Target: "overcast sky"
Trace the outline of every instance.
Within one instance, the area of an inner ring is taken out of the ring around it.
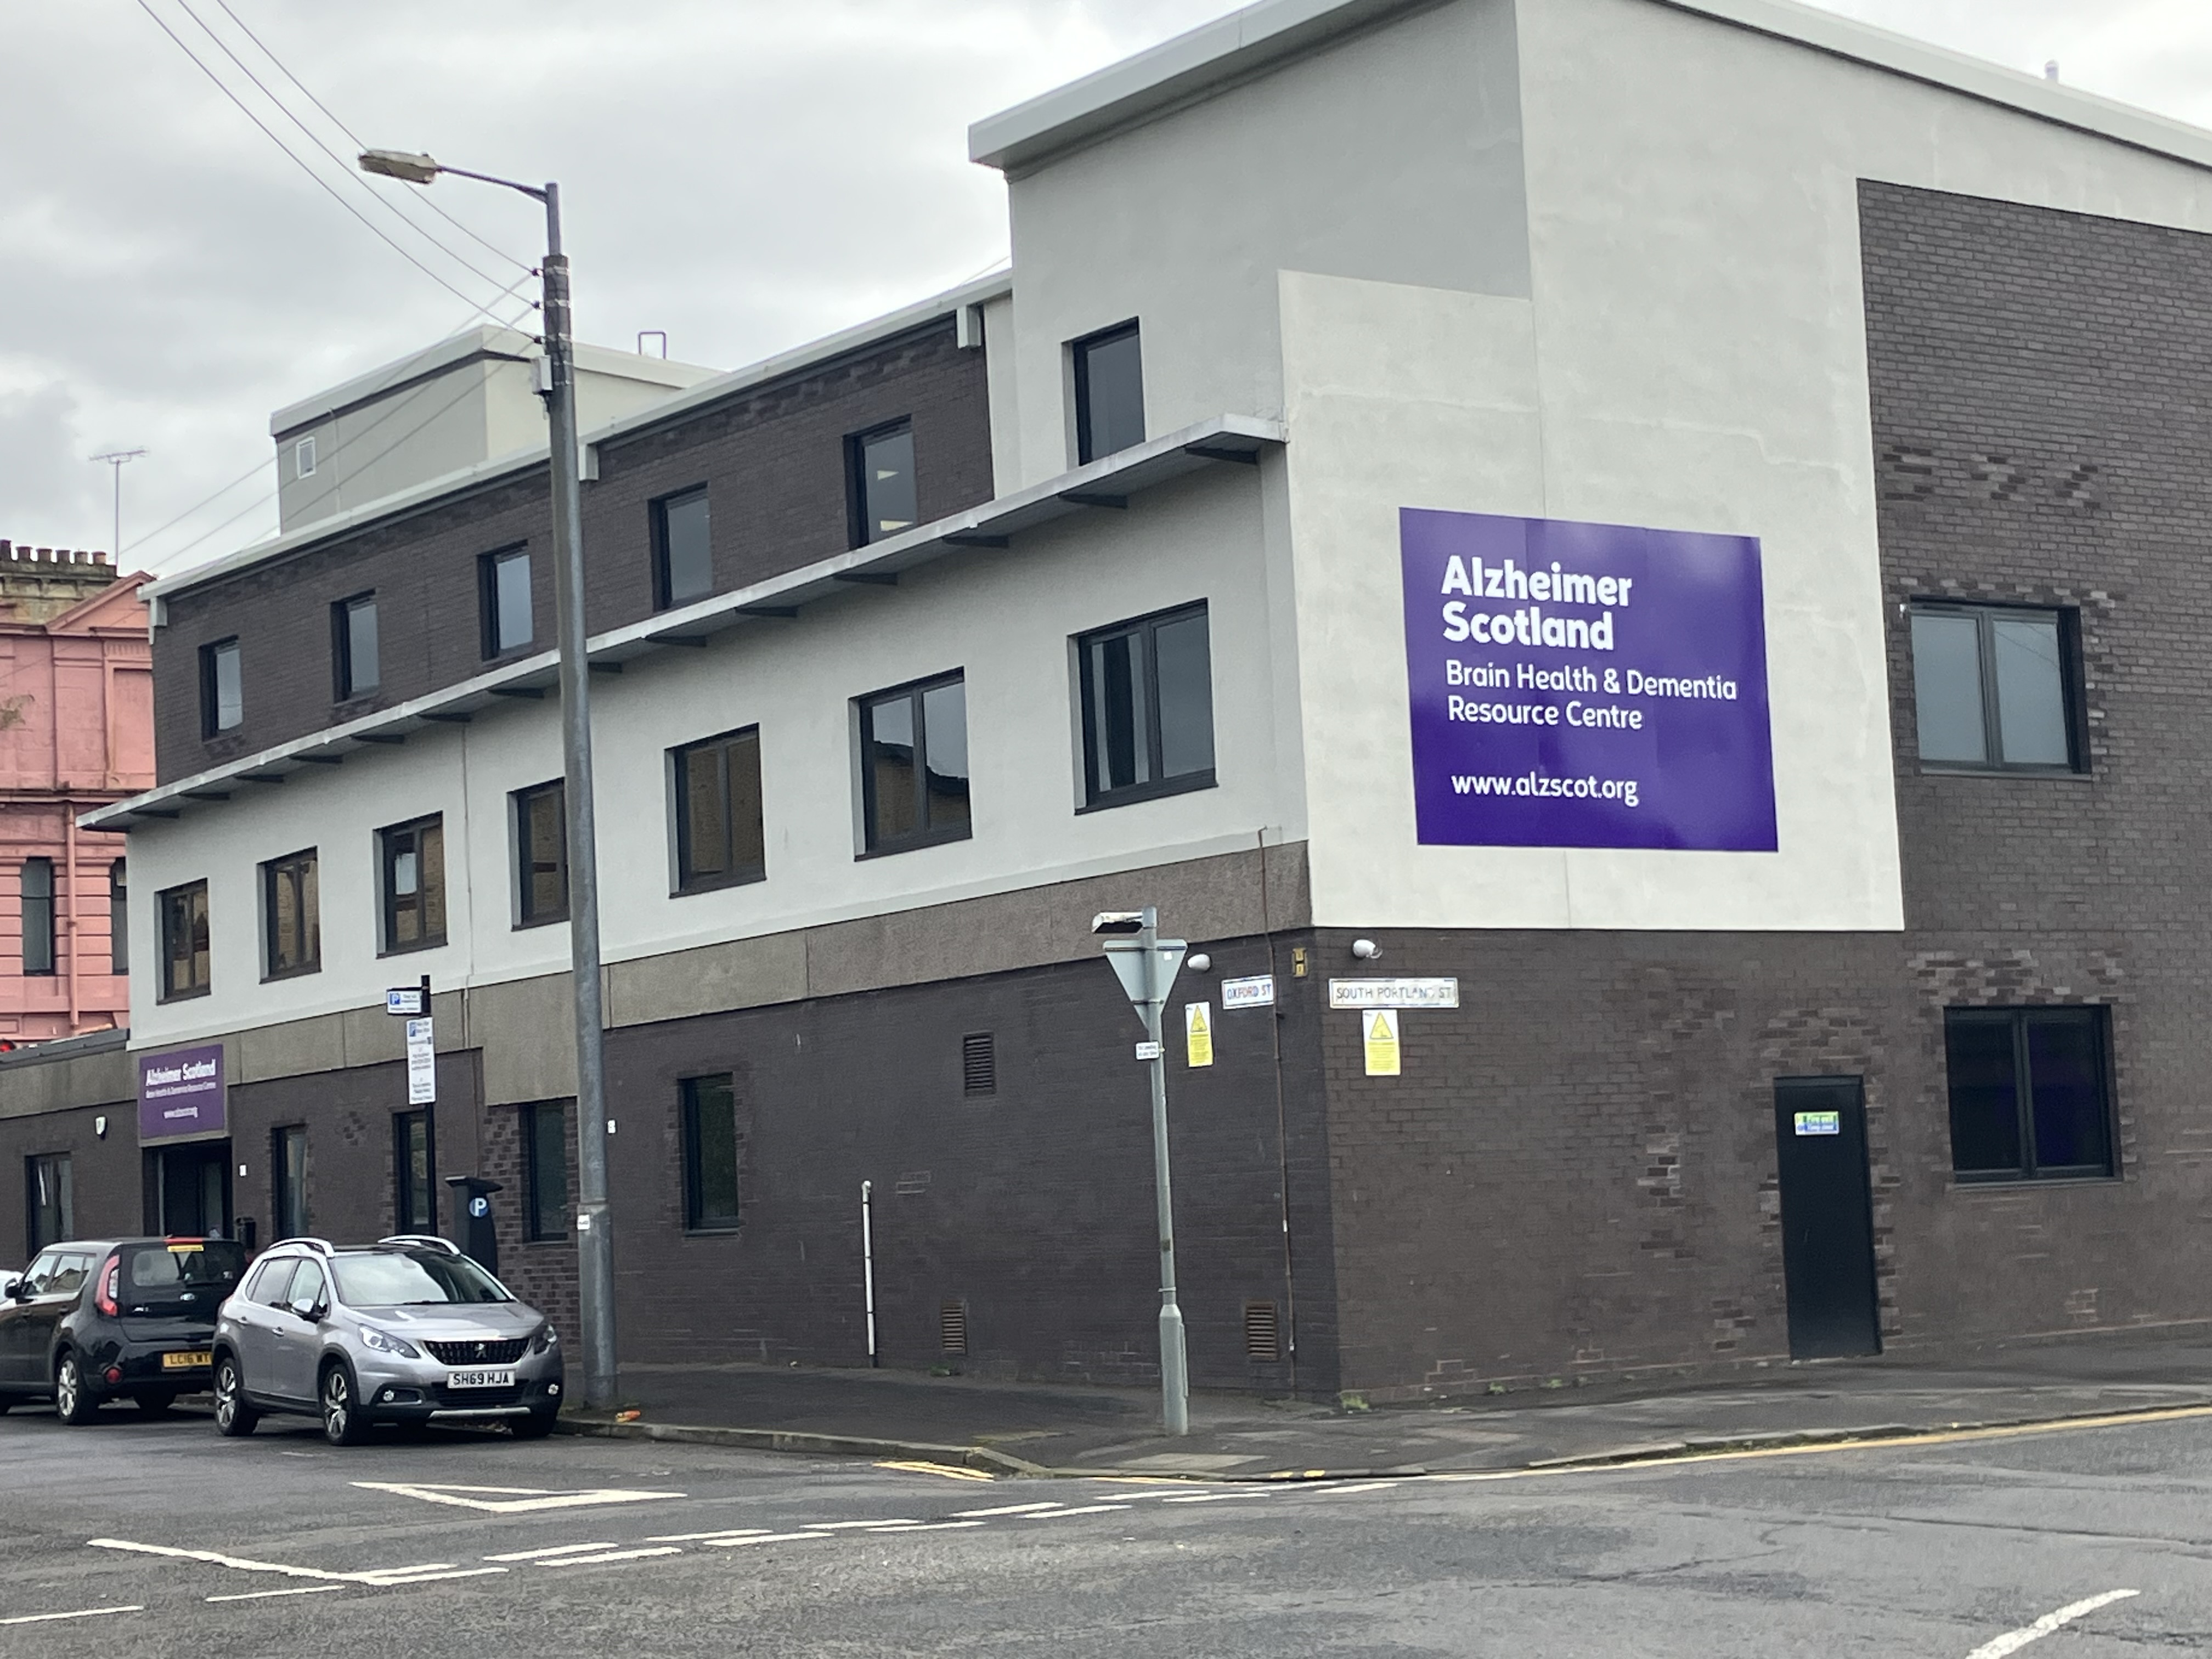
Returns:
[[[1233,9],[1231,0],[632,0],[620,8],[577,0],[0,0],[9,74],[0,107],[0,537],[40,545],[109,548],[109,469],[87,459],[105,449],[147,448],[123,476],[125,564],[172,570],[236,549],[275,527],[270,410],[459,329],[522,270],[386,183],[364,188],[310,145],[193,19],[204,21],[342,157],[352,149],[337,118],[368,144],[426,150],[459,166],[562,184],[581,337],[612,347],[665,328],[674,357],[732,368],[979,275],[1007,253],[1001,182],[965,160],[968,123]],[[2057,58],[2068,82],[2212,126],[2212,7],[2201,0],[1838,0],[1831,9],[2023,70]],[[449,179],[430,192],[436,204],[514,259],[535,259],[543,222],[526,198]],[[351,204],[398,239],[459,295],[406,262],[305,174],[162,33],[158,15]],[[399,222],[378,195],[416,218],[474,271]],[[331,112],[326,118],[255,46],[249,30]]]

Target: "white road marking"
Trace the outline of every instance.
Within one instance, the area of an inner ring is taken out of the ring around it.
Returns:
[[[910,1528],[922,1524],[920,1521],[905,1518],[892,1518],[881,1520],[858,1520],[804,1523],[809,1530],[825,1531]]]
[[[187,1549],[109,1539],[95,1539],[88,1541],[88,1547],[207,1563],[243,1571],[270,1573],[336,1584],[356,1583],[380,1587],[447,1578],[493,1575],[506,1572],[508,1569],[498,1566],[460,1570],[453,1564],[428,1564],[349,1572],[337,1571],[254,1560],[213,1551]]]
[[[715,1531],[652,1536],[647,1541],[653,1543],[713,1542],[765,1535],[769,1528],[736,1528]]]
[[[615,1549],[620,1547],[613,1540],[607,1540],[486,1555],[481,1559],[492,1562],[525,1562],[557,1555]]]
[[[1342,1495],[1370,1492],[1392,1488],[1402,1483],[1396,1480],[1379,1480],[1350,1485],[1318,1485],[1312,1489],[1316,1495]]]
[[[0,1626],[15,1626],[74,1620],[100,1616],[142,1612],[145,1610],[143,1605],[128,1605],[0,1618]]]
[[[1102,1504],[1091,1505],[1061,1508],[1049,1512],[1040,1512],[1014,1518],[1027,1519],[1051,1519],[1102,1513],[1126,1511],[1133,1506],[1127,1504]]]
[[[288,1597],[337,1591],[343,1589],[343,1584],[325,1583],[287,1588],[276,1589],[207,1596],[204,1599],[210,1603],[221,1603],[280,1597]]]
[[[955,1520],[945,1522],[922,1524],[892,1530],[897,1536],[909,1533],[940,1530],[975,1528],[983,1527],[987,1523],[978,1520]]]
[[[834,1534],[823,1532],[799,1532],[795,1533],[772,1533],[705,1540],[708,1547],[730,1548],[775,1541],[794,1541],[803,1540],[825,1541],[833,1538]]]
[[[1966,1659],[2001,1659],[2051,1633],[2068,1624],[2110,1604],[2140,1595],[2133,1589],[2118,1589],[2066,1605],[2034,1620],[2032,1624],[2004,1634],[1974,1650]]]
[[[1188,1496],[1170,1497],[1162,1501],[1172,1504],[1195,1504],[1265,1498],[1273,1496],[1278,1489],[1255,1489],[1251,1490]]]
[[[589,1555],[567,1556],[539,1560],[534,1565],[543,1568],[564,1568],[576,1565],[629,1561],[642,1559],[680,1554],[684,1553],[676,1546],[665,1546],[657,1547],[641,1547]]]
[[[507,1567],[494,1566],[480,1568],[416,1573],[405,1576],[361,1575],[361,1582],[377,1587],[389,1587],[501,1574],[509,1571]]]
[[[1031,1514],[1056,1510],[1063,1507],[1056,1503],[1032,1503],[1006,1505],[955,1512],[962,1517],[989,1517]]]
[[[925,1473],[957,1480],[988,1482],[997,1478],[988,1473],[962,1467],[918,1460],[893,1460],[877,1463],[878,1468],[907,1472]]]
[[[499,1514],[516,1514],[554,1510],[681,1498],[686,1494],[673,1492],[602,1489],[556,1492],[537,1489],[355,1481],[356,1487],[413,1498],[422,1501]]]

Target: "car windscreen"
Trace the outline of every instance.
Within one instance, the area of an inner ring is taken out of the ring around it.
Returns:
[[[123,1249],[118,1300],[131,1313],[178,1314],[203,1311],[212,1320],[215,1308],[234,1291],[246,1266],[245,1249],[236,1242],[214,1239],[131,1247]]]
[[[356,1308],[506,1302],[513,1299],[503,1286],[470,1258],[432,1253],[394,1252],[338,1256],[331,1263],[341,1301]]]

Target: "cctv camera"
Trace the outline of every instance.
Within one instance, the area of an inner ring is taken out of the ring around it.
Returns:
[[[1122,935],[1138,933],[1144,927],[1144,914],[1140,911],[1110,911],[1100,913],[1094,917],[1091,930],[1097,935]]]
[[[1355,959],[1364,961],[1372,961],[1379,958],[1382,953],[1381,947],[1370,939],[1360,939],[1353,941],[1351,946],[1351,953]]]

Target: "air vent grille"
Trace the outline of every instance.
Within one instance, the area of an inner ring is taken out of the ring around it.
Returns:
[[[963,1095],[968,1097],[988,1097],[996,1094],[994,1036],[991,1032],[968,1034],[962,1040]]]
[[[1244,1332],[1248,1358],[1256,1362],[1274,1363],[1281,1358],[1280,1331],[1277,1304],[1272,1301],[1247,1302],[1244,1308]]]
[[[968,1321],[965,1303],[958,1300],[942,1303],[940,1311],[941,1350],[947,1354],[965,1354],[968,1350]]]

